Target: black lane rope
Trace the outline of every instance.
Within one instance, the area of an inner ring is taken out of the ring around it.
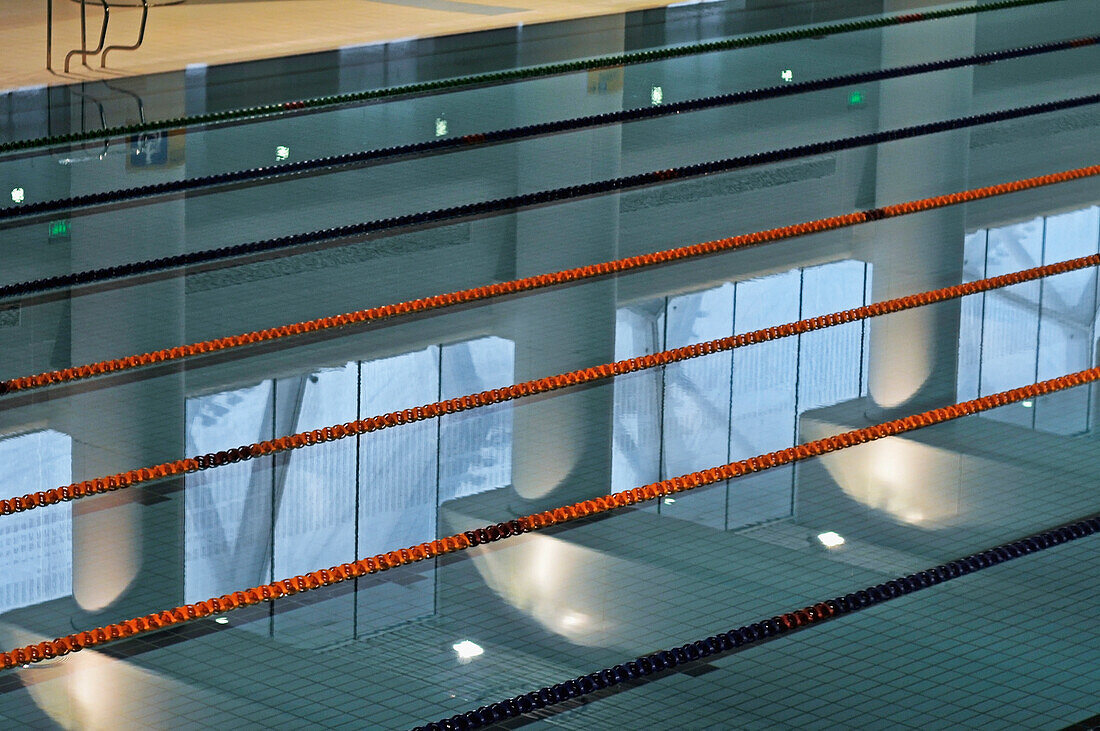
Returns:
[[[262,120],[270,117],[336,107],[396,97],[447,91],[468,87],[498,84],[601,68],[630,65],[695,55],[886,27],[1055,2],[1061,0],[1001,0],[991,3],[812,26],[796,30],[767,33],[723,40],[690,44],[668,48],[613,54],[587,59],[464,76],[379,89],[185,116],[169,119],[45,137],[0,143],[0,154],[23,150],[105,139],[147,132],[232,122]]]
[[[723,653],[769,638],[851,613],[1027,555],[1100,532],[1100,517],[1093,516],[986,550],[918,572],[812,605],[676,647],[651,653],[621,664],[487,705],[431,723],[416,727],[413,731],[464,731],[481,728],[652,675],[668,671],[680,665]]]
[[[281,250],[345,238],[357,237],[412,226],[419,226],[543,205],[731,171],[738,169],[899,140],[1080,107],[1100,102],[1100,93],[1062,100],[905,127],[706,162],[438,209],[334,227],[269,239],[9,284],[0,287],[0,298],[32,294],[63,287],[81,285]]]
[[[885,69],[834,76],[821,79],[742,91],[654,106],[643,107],[452,137],[353,152],[141,186],[4,207],[0,209],[0,221],[79,208],[119,204],[131,201],[155,202],[156,198],[244,183],[273,183],[285,178],[323,170],[329,172],[404,157],[471,149],[589,128],[647,120],[745,103],[902,77],[1092,46],[1100,42],[1100,36],[1085,37]]]

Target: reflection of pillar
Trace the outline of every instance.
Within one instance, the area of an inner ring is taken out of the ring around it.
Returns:
[[[182,598],[183,499],[161,500],[153,496],[161,490],[154,486],[148,490],[137,488],[73,503],[73,568],[74,596],[81,607],[92,612],[112,607],[111,616],[132,616],[130,600],[136,601],[135,612],[172,604]],[[68,428],[73,437],[73,474],[76,479],[98,476],[181,457],[183,441],[183,375],[175,373],[72,396]],[[182,280],[143,286],[140,291],[107,294],[75,304],[72,318],[73,362],[86,362],[107,353],[134,353],[165,345],[164,337],[181,338]],[[116,329],[113,339],[102,325],[109,322],[126,324]]]
[[[113,621],[180,603],[183,593],[183,495],[168,493],[169,484],[124,490],[73,503],[73,591],[76,602],[84,611],[101,615],[98,619]],[[66,397],[67,421],[61,428],[73,437],[73,478],[81,480],[182,457],[184,437],[184,377],[180,371],[155,376],[145,371],[130,379],[93,384],[87,391]],[[184,343],[184,278],[172,279],[78,295],[71,300],[71,362],[82,363]],[[184,201],[173,201],[74,218],[72,227],[71,266],[76,271],[122,262],[170,255],[184,250]],[[133,165],[126,155],[109,155],[101,163],[73,169],[73,193],[119,188],[184,178],[186,168],[171,154],[166,164]],[[74,626],[84,628],[92,619],[76,616]]]
[[[803,463],[797,468],[796,513],[799,522],[815,530],[835,530],[847,537],[904,546],[908,527],[943,528],[957,518],[959,499],[959,457],[949,450],[933,449],[919,442],[919,436],[894,438]],[[873,404],[881,409],[906,414],[955,402],[960,304],[956,301],[876,318],[870,322],[868,387]],[[866,249],[858,255],[872,264],[872,299],[878,301],[961,282],[965,218],[962,206],[893,219],[855,229]],[[875,205],[884,205],[967,188],[969,133],[958,131],[883,144],[876,147]],[[973,85],[971,68],[894,79],[878,85],[879,125],[882,130],[969,114]],[[973,18],[956,18],[933,33],[907,25],[882,30],[881,67],[897,66],[920,58],[948,58],[974,53],[976,24]],[[868,414],[865,404],[848,403],[804,413],[800,420],[800,439],[811,440],[885,418],[885,414]],[[912,6],[905,0],[886,0],[885,13]]]
[[[954,401],[959,320],[959,303],[918,309],[871,321],[869,390],[876,405],[889,409],[904,406],[906,411],[929,405],[940,405]],[[964,230],[964,208],[957,207],[910,216],[875,225],[869,232],[867,259],[873,263],[872,298],[879,300],[957,283],[961,280]],[[883,144],[877,148],[876,205],[883,205],[966,188],[969,134],[961,131]],[[912,76],[880,83],[880,125],[883,129],[970,114],[973,69],[968,68]],[[974,53],[975,22],[957,18],[933,35],[908,25],[883,30],[881,65],[888,68],[908,62],[915,56],[945,58]],[[908,7],[908,2],[889,0],[884,10],[888,12]]]
[[[514,412],[513,483],[520,496],[550,507],[605,493],[610,489],[612,389],[607,385],[590,389],[567,392],[536,402],[520,402]],[[615,284],[609,280],[541,294],[515,303],[512,313],[514,325],[511,336],[516,342],[516,381],[522,381],[614,360]],[[562,212],[549,209],[525,212],[517,223],[518,276],[563,268],[577,257],[614,251],[618,201],[599,199],[572,206],[566,223],[561,220]]]
[[[547,399],[518,405],[514,415],[513,483],[520,496],[546,506],[554,506],[606,493],[610,488],[612,391],[608,386],[565,393]],[[614,284],[602,283],[597,287],[589,287],[576,291],[560,292],[524,303],[515,313],[516,379],[520,381],[602,363],[613,359],[614,316]]]
[[[613,394],[610,384],[516,406],[514,422],[513,483],[518,495],[546,508],[609,492],[610,479]],[[516,342],[516,380],[520,381],[610,361],[614,356],[615,280],[604,280],[547,292],[516,301],[509,307],[514,323],[511,336]],[[516,216],[516,276],[525,276],[613,258],[617,249],[619,205],[618,196],[601,196],[589,200],[525,211]],[[517,189],[526,192],[568,182],[577,183],[620,175],[621,127],[611,126],[578,134],[526,142],[516,150]],[[516,88],[516,108],[543,107],[553,98],[560,107],[555,116],[605,111],[622,103],[623,69],[606,69],[587,74],[552,78],[559,91],[551,94],[543,85],[536,89]],[[606,53],[606,36],[601,45]]]

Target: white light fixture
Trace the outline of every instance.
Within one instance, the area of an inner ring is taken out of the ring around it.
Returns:
[[[784,82],[788,82],[788,83],[793,81],[793,71],[790,69],[786,69],[781,72],[781,78]]]
[[[674,498],[665,497],[663,502],[666,504],[673,504],[676,502]]]
[[[825,546],[830,548],[837,547],[845,543],[845,539],[834,531],[828,531],[817,535],[817,539]]]
[[[469,659],[483,654],[484,650],[482,647],[468,640],[464,640],[452,646],[460,659]]]
[[[658,105],[662,104],[663,100],[663,90],[661,86],[653,86],[651,90],[651,105]]]
[[[1026,408],[1030,408],[1033,407],[1033,401],[1029,400],[1021,401],[1021,405]]]
[[[281,145],[276,147],[276,161],[283,161],[289,158],[290,151],[288,146],[283,146]]]
[[[226,617],[217,617],[214,621],[219,624],[220,624],[224,625],[229,623],[229,619]]]
[[[440,117],[435,120],[435,136],[440,137],[445,136],[448,132],[448,123],[446,119],[442,117]]]
[[[24,188],[18,187],[11,190],[11,200],[16,203],[22,203],[25,198],[25,193]]]

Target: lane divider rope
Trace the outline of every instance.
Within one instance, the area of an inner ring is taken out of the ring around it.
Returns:
[[[941,302],[1072,271],[1100,266],[1100,253],[910,295],[798,321],[582,369],[358,420],[206,454],[105,476],[0,501],[0,516],[7,515],[129,487],[172,476],[176,476],[377,431],[389,427],[410,423],[602,380],[716,353]]]
[[[334,172],[370,163],[410,156],[464,150],[601,126],[641,121],[803,93],[944,70],[1088,47],[1100,43],[1100,35],[1079,38],[873,71],[849,74],[814,80],[625,110],[444,138],[234,171],[56,199],[0,208],[0,220],[69,210],[91,206],[110,206],[135,201],[151,203],[162,197],[244,183],[274,183],[291,176],[318,171]]]
[[[204,250],[8,285],[0,289],[0,297],[173,269],[191,265],[209,263],[237,257],[285,250],[322,242],[363,237],[371,234],[403,228],[513,212],[524,208],[625,191],[773,163],[852,149],[1093,105],[1100,102],[1100,93],[1048,102],[840,138],[614,178],[378,219],[251,242]],[[20,207],[0,208],[0,222],[7,216]]]
[[[466,303],[477,302],[569,283],[622,273],[711,254],[907,215],[1094,176],[1100,174],[1100,164],[942,195],[715,240],[467,289],[234,335],[0,381],[0,396],[188,358],[311,333],[386,320],[411,314],[438,310]]]
[[[384,88],[192,115],[156,121],[29,139],[0,142],[0,154],[17,151],[113,138],[145,132],[246,121],[261,121],[271,117],[306,111],[315,111],[396,97],[452,91],[466,87],[494,85],[601,68],[638,64],[695,55],[886,27],[1055,2],[1060,0],[1002,0],[981,5],[973,5],[812,26],[795,30],[757,34],[750,36],[664,48],[615,54],[588,59],[470,75]]]
[[[216,262],[243,256],[252,256],[342,239],[353,240],[373,234],[407,227],[456,221],[472,217],[493,215],[581,198],[624,191],[821,154],[830,153],[925,135],[1100,103],[1100,94],[1072,99],[838,139],[610,179],[363,222],[240,244],[152,259],[0,286],[0,297],[18,296],[70,286],[87,284]]]
[[[621,685],[637,679],[671,670],[681,665],[712,656],[724,654],[741,647],[838,618],[1002,563],[1095,534],[1100,531],[1100,517],[1093,516],[1048,530],[872,586],[669,649],[657,651],[615,666],[493,703],[431,723],[416,727],[413,731],[469,731]]]
[[[942,302],[1063,273],[1100,266],[1100,253],[919,293],[771,327],[555,375],[318,429],[105,476],[0,501],[0,516],[12,514],[138,485],[168,477],[195,472],[402,425],[594,382],[712,354]]]
[[[351,562],[196,602],[13,649],[0,654],[0,669],[19,667],[210,616],[312,590],[503,539],[610,512],[617,509],[709,485],[934,425],[1096,381],[1100,376],[1100,368],[1092,368],[1032,384],[811,441],[796,446],[537,513],[524,516]]]

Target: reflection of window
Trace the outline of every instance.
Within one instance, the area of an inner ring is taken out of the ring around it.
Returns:
[[[797,414],[860,396],[865,390],[864,323],[853,323],[687,361],[617,379],[615,386],[615,418],[612,480],[615,491],[791,446],[796,438]],[[617,313],[616,358],[626,358],[864,305],[869,293],[870,266],[849,260],[751,280],[621,308]],[[714,490],[678,497],[673,505],[660,508],[680,517],[720,528],[737,527],[790,514],[793,480],[790,466],[739,479],[730,491]]]
[[[12,609],[37,604],[72,594],[72,508],[70,503],[64,502],[46,508],[0,517],[0,614]],[[68,436],[52,429],[0,439],[0,484],[19,485],[29,493],[71,483],[72,439]]]
[[[290,576],[436,538],[436,511],[441,502],[505,486],[511,482],[511,411],[489,407],[287,452],[271,459],[255,460],[187,476],[185,598],[190,602],[275,578]],[[305,431],[511,384],[514,372],[514,347],[511,341],[488,337],[344,366],[188,400],[186,434],[188,454],[211,452],[281,434]],[[416,609],[432,612],[434,582],[424,582],[403,599],[406,613]]]
[[[356,465],[356,439],[343,439],[286,453],[276,458],[272,485],[275,515],[273,571],[276,578],[296,575],[344,562],[355,552]],[[358,419],[356,392],[360,365],[353,362],[339,368],[328,369],[305,376],[276,380],[274,434],[299,433]]]
[[[185,564],[184,593],[186,601],[193,602],[268,581],[271,477],[271,460],[253,460],[187,475],[185,479]],[[216,452],[229,447],[272,437],[271,412],[272,382],[266,381],[257,386],[188,399],[185,405],[185,448],[188,455]]]
[[[511,484],[511,450],[512,428],[511,407],[506,403],[445,416],[440,423],[440,500],[444,501],[475,494]],[[514,379],[514,343],[497,337],[446,345],[441,350],[440,397],[446,399],[483,391],[512,383]]]
[[[1097,272],[1093,267],[965,298],[962,305],[957,391],[960,400],[1002,391],[1090,367],[1096,342]],[[976,232],[966,237],[964,249],[964,281],[969,281],[1097,253],[1100,236],[1100,208],[1095,207]],[[986,417],[1058,434],[1078,434],[1088,429],[1091,387],[1070,390],[982,414]]]

